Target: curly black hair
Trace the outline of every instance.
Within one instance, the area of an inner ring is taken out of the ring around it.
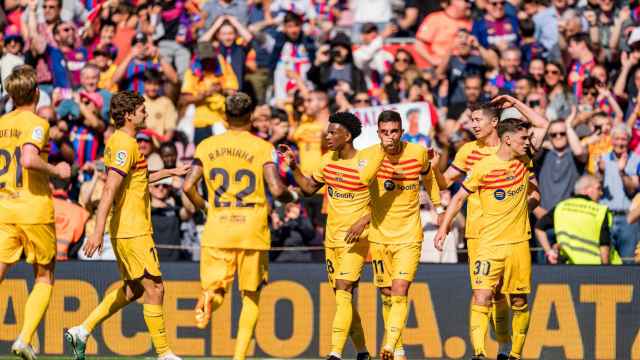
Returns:
[[[329,116],[329,123],[336,123],[342,125],[351,135],[353,140],[360,135],[362,131],[362,126],[360,121],[354,114],[347,112],[337,112]]]

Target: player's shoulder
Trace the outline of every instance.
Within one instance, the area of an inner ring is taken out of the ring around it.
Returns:
[[[375,154],[380,154],[378,153],[383,152],[383,150],[380,144],[373,144],[361,150],[359,150],[358,155],[359,157],[364,158],[371,156]]]
[[[109,138],[106,143],[106,147],[113,150],[121,150],[133,153],[136,153],[138,150],[138,146],[135,138],[131,136],[120,130],[116,130]]]
[[[472,168],[474,172],[485,172],[493,170],[498,167],[502,165],[498,157],[494,154],[485,157],[479,160],[474,164]]]
[[[460,147],[456,154],[456,155],[460,154],[461,155],[467,155],[476,150],[479,148],[478,144],[476,140],[474,140],[466,143]]]

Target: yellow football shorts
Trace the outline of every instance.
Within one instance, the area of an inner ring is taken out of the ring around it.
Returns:
[[[478,248],[476,259],[472,265],[471,275],[472,279],[472,289],[490,289],[495,291],[498,285],[502,282],[501,292],[505,294],[528,294],[531,290],[531,258],[529,245],[529,241],[523,241],[518,243],[498,246],[482,246]]]
[[[129,238],[111,238],[114,251],[120,272],[123,280],[134,280],[142,278],[145,273],[154,276],[161,276],[160,267],[156,248],[151,234]]]
[[[335,289],[335,280],[344,280],[352,282],[357,282],[360,278],[364,264],[366,258],[369,250],[369,244],[366,239],[362,239],[351,246],[329,248],[325,248],[326,267],[329,282]]]
[[[35,263],[43,265],[49,264],[55,258],[57,249],[56,242],[55,225],[51,223],[49,224],[0,224],[0,262],[7,264],[13,264],[20,260],[22,253],[25,252],[26,261],[31,264]]]
[[[467,241],[468,259],[469,268],[470,282],[473,283],[473,276],[472,276],[474,268],[474,265],[476,261],[478,248],[479,246],[479,239],[477,238],[467,238],[466,241]]]
[[[370,243],[370,248],[374,273],[374,282],[377,287],[390,287],[394,279],[406,280],[412,282],[414,279],[418,266],[421,253],[421,242],[413,242],[415,243],[393,244]]]
[[[269,264],[268,251],[264,250],[230,249],[202,246],[201,250],[200,269],[201,286],[205,290],[214,290],[223,289],[227,292],[232,284],[237,269],[239,288],[240,291],[257,291],[268,279],[268,270]]]

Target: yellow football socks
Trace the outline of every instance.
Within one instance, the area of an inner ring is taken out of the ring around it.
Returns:
[[[408,305],[407,296],[402,296],[392,295],[391,298],[392,305],[388,317],[388,324],[386,332],[385,348],[394,349],[400,337],[405,326],[408,312]]]
[[[474,355],[486,355],[485,348],[485,340],[489,325],[489,317],[490,307],[471,304],[470,321],[470,336],[474,353]]]
[[[259,292],[243,292],[242,301],[242,308],[240,316],[237,335],[234,355],[233,360],[245,360],[250,343],[252,339],[256,323],[257,323],[259,311]]]
[[[521,306],[512,306],[512,331],[513,335],[512,340],[512,348],[510,356],[520,359],[529,326],[530,314],[528,307],[528,304],[525,304]]]
[[[504,297],[498,300],[494,300],[492,305],[491,321],[496,337],[497,342],[501,344],[510,343],[509,330],[509,305],[506,298]]]
[[[36,330],[46,311],[49,304],[52,292],[52,285],[40,282],[36,282],[27,300],[25,307],[25,315],[22,330],[19,337],[24,343],[29,344]]]
[[[382,305],[382,311],[383,319],[385,327],[384,337],[382,343],[386,344],[386,331],[388,324],[389,314],[391,310],[392,304],[392,300],[390,295],[386,295],[381,293]],[[403,348],[402,337],[399,337],[396,343],[395,350],[397,352],[403,352]]]
[[[356,308],[352,306],[352,318],[351,329],[349,335],[355,348],[358,353],[362,353],[367,352],[365,340],[364,332],[360,316]]]
[[[91,313],[85,320],[82,325],[87,332],[91,333],[96,326],[131,302],[126,297],[124,287],[120,287],[120,288],[107,294],[99,305]]]
[[[331,347],[331,354],[337,357],[341,358],[344,347],[348,336],[351,331],[351,328],[353,316],[352,295],[350,292],[343,290],[336,290],[335,296],[336,298],[336,311],[334,317],[332,328]]]
[[[157,354],[161,356],[168,353],[170,351],[166,332],[163,309],[161,305],[143,304],[143,311],[144,319],[148,329],[153,344]]]

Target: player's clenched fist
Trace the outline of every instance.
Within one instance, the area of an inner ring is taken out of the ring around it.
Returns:
[[[293,169],[297,166],[295,155],[291,148],[288,145],[282,144],[278,146],[278,150],[283,157],[284,160],[287,165]]]
[[[68,163],[67,163],[63,161],[63,162],[58,163],[55,167],[56,171],[56,176],[61,179],[63,180],[67,180],[70,178],[71,174],[71,169]]]

